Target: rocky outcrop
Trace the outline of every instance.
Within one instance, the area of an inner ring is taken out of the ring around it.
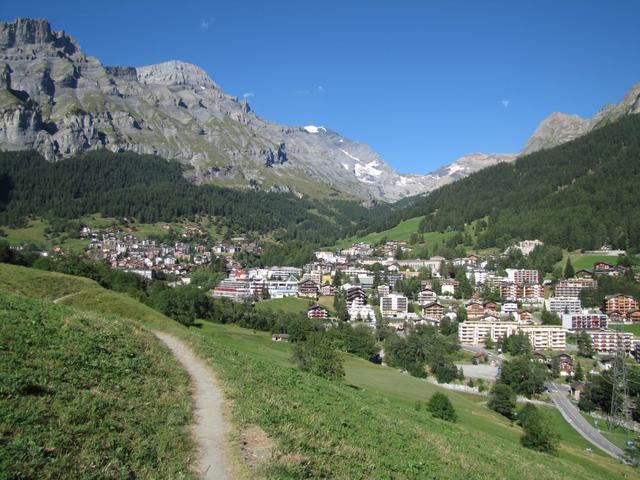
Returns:
[[[640,83],[636,83],[618,104],[604,106],[592,119],[586,119],[577,115],[571,115],[555,112],[542,121],[523,149],[522,154],[526,154],[560,145],[586,134],[594,129],[605,125],[626,115],[640,113]]]
[[[138,81],[146,85],[185,86],[191,86],[209,88],[218,88],[206,72],[196,65],[174,60],[159,64],[140,67],[136,68]]]
[[[568,115],[563,113],[555,112],[541,122],[521,153],[526,154],[540,150],[550,148],[572,140],[587,133],[591,127],[591,121],[583,118],[578,115]]]

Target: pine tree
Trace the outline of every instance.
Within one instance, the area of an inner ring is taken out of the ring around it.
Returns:
[[[567,260],[564,270],[564,278],[568,279],[574,277],[575,273],[573,265],[572,265],[570,257]]]

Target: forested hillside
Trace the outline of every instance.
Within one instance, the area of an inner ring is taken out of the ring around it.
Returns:
[[[368,226],[368,231],[380,231],[396,224],[401,220],[424,215],[419,231],[460,230],[473,220],[481,220],[481,232],[476,241],[478,247],[507,245],[512,239],[535,238],[570,249],[599,247],[605,243],[622,248],[640,248],[640,196],[637,190],[640,179],[640,115],[632,115],[564,145],[525,156],[510,164],[501,164],[485,169],[455,183],[441,188],[422,198],[416,199],[412,205],[386,216]]]
[[[369,210],[355,202],[340,200],[315,201],[300,199],[289,193],[277,193],[249,190],[234,190],[211,185],[195,186],[183,177],[183,166],[153,156],[99,151],[55,163],[47,162],[36,152],[0,152],[0,225],[21,225],[29,215],[51,218],[74,219],[89,213],[100,213],[106,216],[135,218],[138,222],[174,221],[191,218],[197,215],[209,215],[218,223],[240,233],[251,232],[270,235],[277,240],[296,240],[313,243],[338,238],[348,232],[356,222],[365,221],[382,212],[391,210],[385,203]]]

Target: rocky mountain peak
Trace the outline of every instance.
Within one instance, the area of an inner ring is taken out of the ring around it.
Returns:
[[[41,19],[19,18],[13,22],[0,22],[0,47],[5,48],[12,48],[18,46],[33,44],[49,43],[55,41],[55,37],[48,21]]]
[[[138,81],[144,84],[151,85],[159,85],[172,86],[176,85],[183,86],[189,86],[211,88],[219,88],[204,70],[196,65],[176,60],[172,60],[163,63],[139,67],[136,68]]]
[[[578,115],[571,115],[559,112],[555,112],[541,122],[521,153],[528,154],[536,151],[553,147],[572,140],[588,132],[591,126],[591,121]]]
[[[63,31],[56,32],[52,31],[50,23],[47,20],[41,19],[19,18],[12,22],[0,22],[0,48],[5,49],[17,48],[32,45],[53,44],[54,47],[62,50],[67,54],[73,54],[79,49],[75,41]]]

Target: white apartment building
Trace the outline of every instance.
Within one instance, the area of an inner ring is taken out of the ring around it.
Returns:
[[[587,332],[591,338],[594,351],[598,353],[615,353],[619,347],[624,349],[625,352],[630,352],[635,348],[636,342],[632,333],[621,332],[613,330],[607,330],[603,331],[589,331]]]
[[[528,335],[533,348],[536,350],[550,349],[555,350],[562,350],[566,348],[566,330],[560,326],[519,325],[517,322],[468,322],[463,322],[458,325],[458,335],[461,343],[477,345],[484,343],[485,339],[489,337],[494,342],[502,338],[510,336],[520,331],[524,332]]]
[[[549,311],[556,314],[561,315],[567,313],[574,314],[578,314],[582,312],[582,308],[580,299],[576,297],[551,297],[549,300]]]
[[[500,339],[512,335],[517,332],[519,327],[516,322],[484,322],[466,321],[458,324],[458,335],[461,343],[475,345],[484,343],[486,339],[490,337],[492,341],[496,342]]]
[[[423,289],[425,290],[421,290],[418,294],[418,302],[423,306],[430,303],[437,301],[438,297],[436,292],[430,289]]]
[[[525,326],[521,326],[520,330],[528,335],[531,343],[534,350],[544,350],[548,349],[553,350],[564,350],[566,347],[566,331],[562,326],[556,325],[530,325]]]
[[[398,294],[390,294],[380,298],[380,308],[382,316],[393,316],[406,314],[408,311],[408,299],[406,296]]]
[[[518,284],[539,284],[539,273],[537,270],[527,269],[505,269],[509,280]]]

